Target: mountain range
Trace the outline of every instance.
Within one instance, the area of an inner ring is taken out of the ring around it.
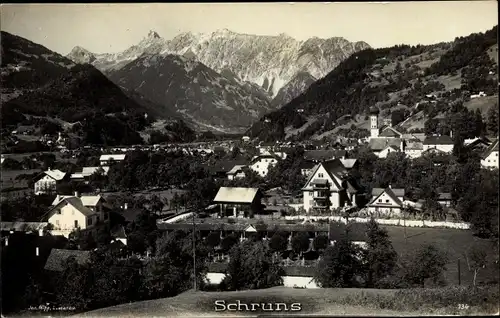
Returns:
[[[254,83],[260,86],[269,94],[271,98],[276,96],[281,88],[301,72],[305,72],[318,79],[326,75],[342,61],[353,53],[370,47],[366,42],[352,42],[340,37],[325,39],[314,37],[304,41],[299,41],[285,34],[277,36],[262,36],[237,33],[224,29],[209,34],[201,33],[182,33],[170,40],[160,37],[157,32],[152,31],[139,43],[122,52],[116,53],[95,54],[77,46],[66,56],[76,62],[91,63],[103,72],[111,72],[119,69],[143,54],[180,55],[199,61],[219,73],[228,70],[234,73],[240,80]]]

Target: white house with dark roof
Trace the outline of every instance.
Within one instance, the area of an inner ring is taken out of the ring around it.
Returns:
[[[272,154],[268,155],[261,155],[253,157],[249,166],[250,169],[256,172],[259,176],[263,177],[267,176],[270,167],[273,166],[279,162],[277,161],[281,160],[281,158],[275,155]]]
[[[451,137],[447,135],[442,135],[440,136],[427,136],[423,143],[423,151],[426,152],[432,149],[435,149],[441,152],[447,153],[451,153],[453,149],[454,145],[453,141]]]
[[[492,143],[481,156],[481,160],[480,162],[482,167],[490,169],[498,169],[499,167],[499,154],[498,143],[498,139],[492,142]]]
[[[367,210],[371,215],[376,216],[398,216],[401,214],[404,204],[403,205],[405,190],[403,189],[399,189],[393,188],[390,186],[386,188],[374,188],[372,191],[372,199],[367,206]]]
[[[108,166],[112,163],[116,162],[120,162],[126,159],[126,154],[104,154],[106,155],[101,155],[99,160],[102,167],[103,166]]]
[[[261,212],[263,209],[261,202],[263,195],[261,191],[257,188],[229,187],[221,187],[213,201],[214,203],[219,205],[219,215],[223,217],[228,216],[241,217],[252,216]]]
[[[357,190],[354,182],[340,160],[334,160],[317,164],[311,173],[302,190],[303,194],[303,207],[308,213],[314,209],[326,210],[324,209],[334,209],[351,205],[356,206],[356,196]]]
[[[246,175],[244,169],[248,166],[244,165],[235,165],[231,170],[227,172],[227,176],[229,180],[233,180],[238,179],[245,178]]]
[[[100,196],[80,196],[76,192],[74,196],[57,196],[55,200],[52,203],[52,207],[48,213],[48,222],[53,225],[53,230],[60,232],[63,235],[69,234],[73,229],[88,229],[93,227],[99,222],[109,222],[109,218],[108,211],[105,210],[104,199]]]
[[[34,189],[35,195],[37,195],[51,192],[55,192],[57,185],[69,177],[67,173],[56,169],[52,171],[50,168],[42,173],[35,178]]]
[[[405,154],[410,158],[413,159],[421,157],[423,152],[423,142],[417,139],[418,140],[413,139],[406,142],[406,145],[404,149]]]
[[[384,158],[387,157],[388,153],[393,152],[404,152],[404,140],[400,138],[370,138],[369,143],[369,147],[376,156],[380,158]]]

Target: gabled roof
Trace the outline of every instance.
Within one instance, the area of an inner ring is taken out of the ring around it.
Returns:
[[[345,168],[348,169],[349,169],[353,168],[356,163],[357,163],[357,159],[340,159],[340,160]]]
[[[393,146],[399,149],[401,148],[401,143],[402,145],[403,140],[399,138],[371,138],[369,141],[369,146],[372,151],[380,151],[384,149],[389,146]]]
[[[447,135],[442,135],[440,136],[427,136],[424,141],[423,144],[426,145],[453,145],[453,141],[451,137]]]
[[[227,187],[221,187],[213,201],[216,203],[232,202],[237,203],[252,203],[260,190],[257,188],[228,187]]]
[[[438,196],[437,200],[451,200],[452,198],[452,197],[451,193],[439,193]]]
[[[492,142],[492,143],[485,151],[482,155],[482,159],[486,159],[491,153],[496,151],[497,153],[499,150],[498,143],[498,139]]]
[[[253,157],[251,161],[252,164],[256,162],[261,160],[262,159],[272,159],[281,160],[281,157],[273,153],[269,153],[271,154],[263,154],[256,156]]]
[[[347,151],[343,150],[309,150],[304,152],[304,159],[309,160],[319,161],[323,161],[332,160],[332,159],[345,157],[347,153]]]
[[[61,201],[67,198],[75,198],[79,199],[80,200],[82,205],[88,207],[95,207],[100,200],[103,199],[100,195],[92,196],[82,196],[77,198],[78,197],[73,196],[57,195],[51,205],[54,206],[58,204]]]
[[[303,188],[304,189],[309,185],[315,176],[318,170],[322,165],[338,189],[342,189],[342,185],[338,183],[337,179],[335,177],[342,180],[346,179],[349,175],[347,170],[339,159],[335,159],[330,161],[324,162],[317,164],[311,173]]]
[[[49,213],[55,210],[65,203],[72,205],[73,207],[83,214],[83,215],[88,216],[95,214],[95,212],[94,212],[87,207],[83,205],[81,200],[79,199],[81,198],[73,197],[67,197],[60,201],[51,209],[50,209]]]
[[[52,249],[50,254],[46,262],[44,269],[52,271],[63,271],[65,262],[71,257],[74,257],[78,264],[82,265],[90,261],[90,251],[73,250],[61,249]]]
[[[102,169],[103,171],[103,175],[106,175],[109,171],[110,167],[106,166],[101,166],[97,167],[83,167],[82,172],[83,177],[87,177],[90,176],[98,171]]]
[[[403,134],[401,133],[395,129],[391,127],[386,127],[379,136],[382,137],[395,137],[400,138]]]
[[[64,172],[57,169],[53,170],[49,170],[42,172],[43,173],[36,178],[37,179],[46,175],[55,180],[55,181],[59,181],[65,178],[67,174],[67,173]]]
[[[405,150],[423,150],[423,142],[419,141],[411,140],[413,141],[408,141],[406,145]]]
[[[210,165],[206,167],[207,169],[213,173],[221,172],[225,172],[225,173],[229,172],[232,168],[238,165],[245,165],[248,163],[244,160],[223,160],[218,162],[214,165]]]
[[[382,189],[384,188],[374,188],[372,191],[372,197],[373,197],[370,203],[368,204],[373,204],[381,194],[385,193],[399,205],[403,205],[401,199],[404,197],[405,191],[404,189],[400,189],[387,187],[388,188]]]
[[[236,165],[228,172],[226,173],[229,175],[237,174],[239,172],[245,167],[247,166],[244,165]]]
[[[126,155],[127,154],[107,154],[105,155],[101,155],[99,160],[102,161],[108,161],[112,159],[115,161],[120,161],[125,159]]]

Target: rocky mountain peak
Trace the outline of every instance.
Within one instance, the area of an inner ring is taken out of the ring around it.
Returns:
[[[157,39],[161,38],[157,32],[153,30],[150,30],[147,37],[149,39]]]

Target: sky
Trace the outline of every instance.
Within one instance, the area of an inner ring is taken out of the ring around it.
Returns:
[[[195,3],[125,4],[21,4],[0,5],[0,29],[25,38],[66,56],[77,45],[96,53],[109,53],[120,52],[137,43],[152,29],[164,38],[170,39],[183,32],[199,32],[208,33],[225,28],[235,32],[262,35],[275,35],[285,33],[300,41],[315,36],[322,38],[339,36],[351,41],[364,41],[375,48],[392,46],[398,44],[430,44],[453,40],[458,36],[466,36],[472,33],[486,31],[498,23],[498,2],[494,1],[462,1],[382,3],[234,3],[213,3],[199,4]]]

